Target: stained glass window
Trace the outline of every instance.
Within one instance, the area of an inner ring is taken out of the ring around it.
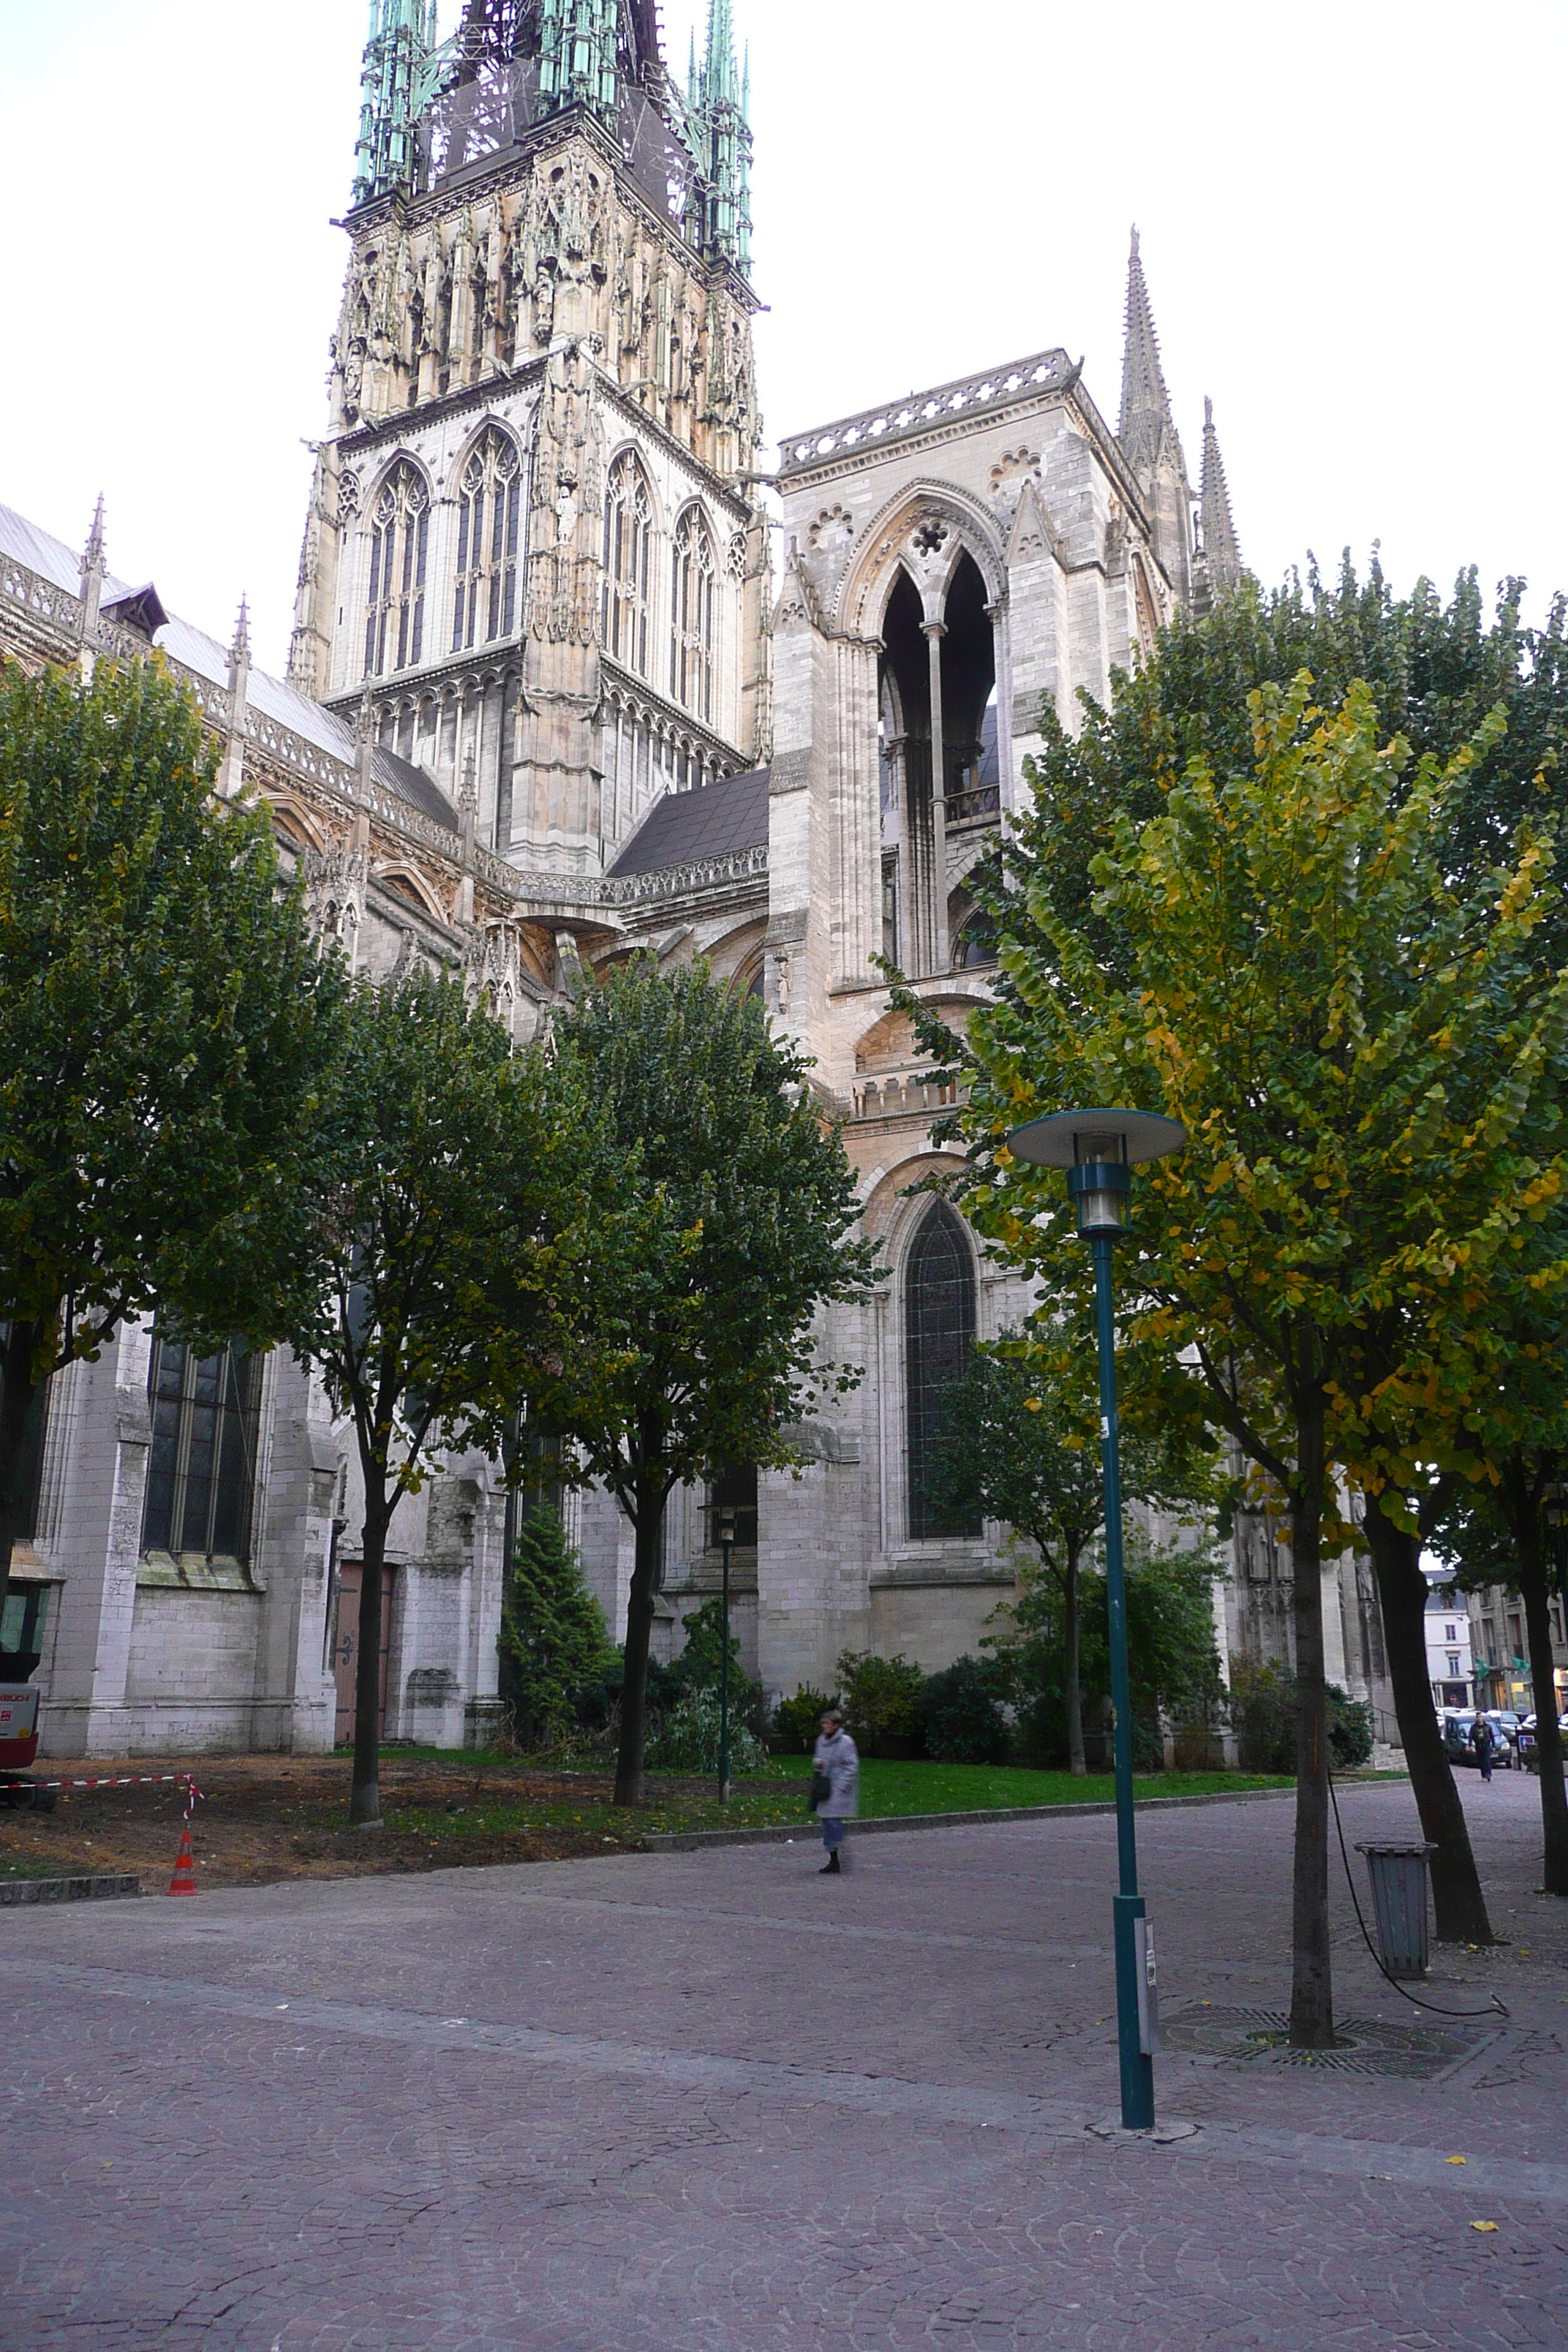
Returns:
[[[966,1368],[975,1332],[975,1286],[973,1257],[958,1217],[946,1202],[936,1199],[928,1209],[910,1251],[905,1276],[906,1390],[909,1529],[911,1539],[978,1535],[981,1521],[940,1511],[930,1498],[929,1486],[934,1445],[941,1428],[945,1393]]]

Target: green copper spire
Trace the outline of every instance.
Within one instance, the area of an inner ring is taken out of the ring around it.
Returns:
[[[752,142],[747,119],[748,96],[736,68],[731,0],[710,0],[706,57],[698,83],[690,122],[700,175],[692,215],[695,241],[708,257],[726,260],[744,272],[750,266],[749,185]]]
[[[539,112],[542,116],[574,104],[584,105],[612,124],[616,121],[619,94],[617,63],[620,10],[619,0],[542,0],[539,28],[540,50]]]
[[[417,102],[415,87],[434,45],[436,0],[371,0],[368,37],[362,68],[362,113],[356,150],[353,203],[362,205],[398,185],[412,186],[416,165],[413,122]]]

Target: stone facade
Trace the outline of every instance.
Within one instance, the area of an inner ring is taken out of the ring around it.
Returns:
[[[476,0],[440,49],[417,0],[375,0],[327,432],[316,453],[288,682],[252,669],[244,617],[227,650],[107,573],[100,517],[83,557],[0,509],[0,648],[29,663],[164,656],[193,688],[223,749],[222,791],[267,800],[288,867],[304,863],[311,913],[361,970],[386,975],[418,961],[461,973],[521,1040],[588,965],[642,950],[672,966],[702,955],[811,1055],[824,1113],[838,1120],[891,1276],[872,1301],[824,1318],[822,1350],[866,1370],[829,1418],[801,1430],[799,1472],[761,1477],[734,1569],[744,1663],[775,1692],[831,1684],[843,1648],[906,1654],[930,1670],[975,1648],[1015,1582],[1016,1538],[999,1526],[944,1533],[922,1501],[921,1451],[934,1383],[958,1350],[1022,1319],[1031,1299],[913,1186],[944,1163],[931,1130],[942,1104],[873,959],[891,954],[926,1003],[956,1025],[986,993],[991,950],[965,877],[1019,794],[1047,701],[1068,728],[1181,603],[1203,604],[1241,570],[1211,412],[1199,501],[1190,491],[1134,240],[1120,422],[1112,433],[1068,353],[1057,349],[783,440],[777,475],[783,584],[773,592],[751,337],[745,102],[725,0],[715,0],[707,58],[681,94],[662,68],[648,0],[579,0],[568,40],[560,14]],[[283,1356],[248,1376],[255,1457],[242,1557],[160,1550],[148,1484],[155,1335],[137,1329],[56,1384],[42,1446],[36,1533],[18,1559],[16,1613],[44,1612],[46,1742],[58,1754],[210,1746],[321,1748],[332,1739],[359,1517],[353,1451],[315,1384]],[[452,1460],[393,1525],[386,1733],[458,1745],[492,1727],[506,1506],[494,1465]],[[1215,1620],[1221,1651],[1286,1652],[1279,1550],[1243,1523]],[[659,1645],[719,1583],[709,1494],[687,1491],[669,1508]],[[632,1533],[610,1497],[589,1491],[565,1506],[593,1588],[621,1633]],[[1350,1563],[1338,1572],[1342,1680],[1364,1694],[1381,1686],[1374,1611]]]

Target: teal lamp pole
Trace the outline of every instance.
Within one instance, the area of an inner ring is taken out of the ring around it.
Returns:
[[[1119,1871],[1113,1918],[1122,2126],[1145,2131],[1154,2123],[1153,2068],[1157,2027],[1152,1934],[1138,1888],[1132,1776],[1132,1753],[1113,1319],[1112,1255],[1114,1238],[1128,1227],[1132,1166],[1180,1150],[1187,1139],[1180,1123],[1161,1116],[1128,1110],[1098,1109],[1058,1114],[1027,1123],[1008,1138],[1012,1156],[1027,1163],[1065,1168],[1080,1234],[1091,1245],[1095,1273]]]

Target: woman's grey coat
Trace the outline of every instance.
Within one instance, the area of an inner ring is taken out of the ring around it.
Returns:
[[[858,1757],[855,1742],[842,1728],[830,1738],[819,1736],[814,1750],[814,1767],[827,1775],[830,1783],[829,1795],[816,1809],[819,1817],[851,1818],[858,1812]]]

